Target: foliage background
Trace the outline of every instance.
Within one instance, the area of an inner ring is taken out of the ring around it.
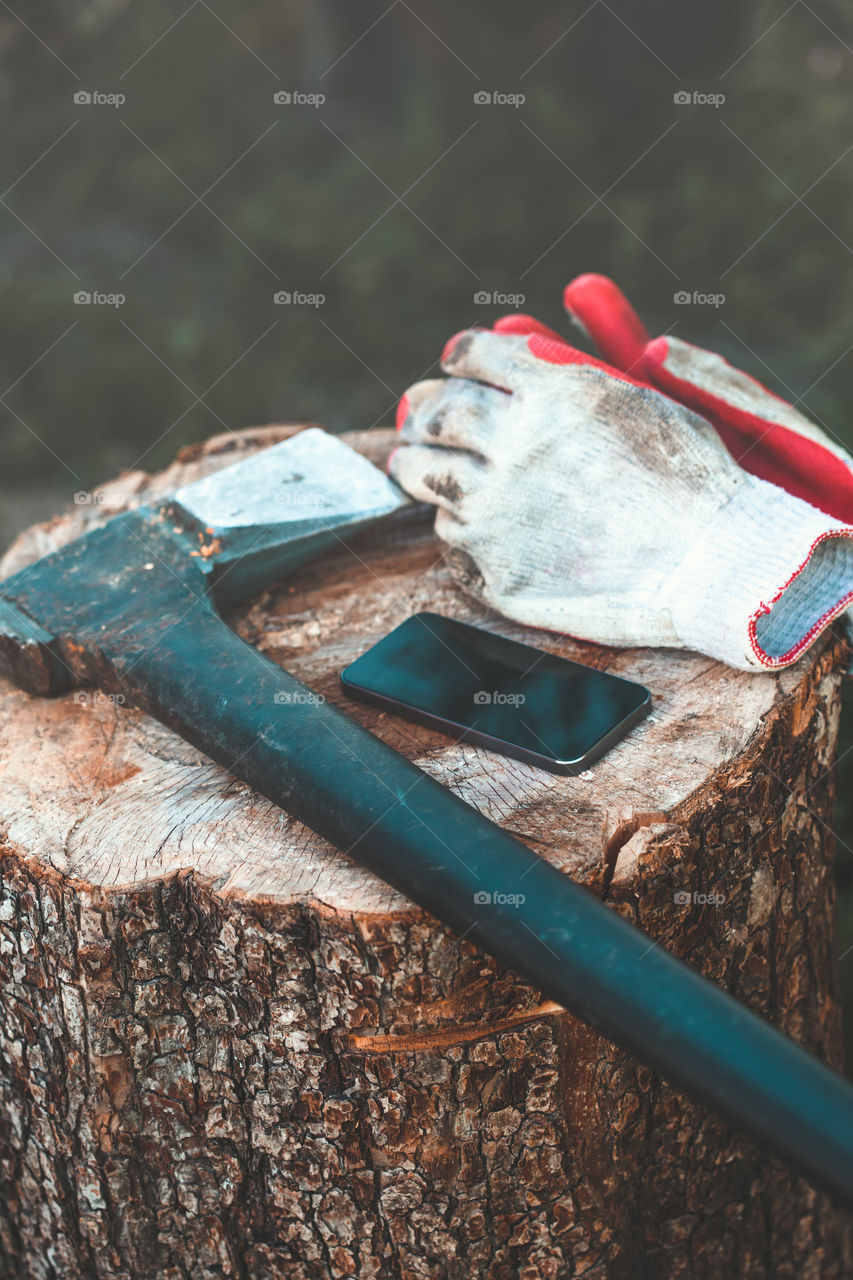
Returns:
[[[179,0],[43,0],[36,10],[0,5],[0,103],[5,117],[0,235],[4,306],[0,312],[1,535],[126,468],[162,466],[182,444],[223,429],[272,420],[318,420],[337,430],[388,422],[401,390],[429,372],[450,332],[495,318],[500,309],[474,303],[476,291],[524,293],[526,307],[559,327],[561,285],[578,271],[603,270],[619,280],[655,331],[670,331],[723,351],[853,446],[853,320],[849,303],[853,273],[853,13],[841,0],[684,5],[676,0],[513,3],[404,0],[278,0]],[[853,696],[847,693],[839,781],[840,945],[849,1027],[853,1025]],[[680,290],[725,293],[723,307],[674,305]],[[322,307],[276,306],[278,290],[325,294]],[[75,305],[78,290],[125,294],[122,307]],[[75,103],[75,92],[124,93],[120,108]],[[476,92],[524,93],[523,106],[475,104]],[[325,94],[323,106],[275,104],[280,91]],[[723,105],[677,104],[675,93],[725,94]]]

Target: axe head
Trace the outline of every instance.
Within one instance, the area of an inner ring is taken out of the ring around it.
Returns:
[[[170,499],[115,517],[0,583],[0,670],[33,693],[55,693],[79,683],[103,682],[115,652],[127,651],[133,633],[149,633],[153,619],[161,631],[181,620],[190,608],[217,609],[247,597],[371,523],[409,506],[411,501],[385,474],[339,439],[315,427],[174,492]]]
[[[273,447],[178,490],[165,511],[183,536],[200,542],[199,555],[209,575],[210,588],[220,606],[230,605],[249,595],[376,520],[411,505],[411,500],[379,469],[339,439],[318,428],[311,428]]]

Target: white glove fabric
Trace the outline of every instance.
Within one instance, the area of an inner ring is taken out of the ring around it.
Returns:
[[[740,469],[706,420],[671,399],[563,346],[538,338],[473,330],[451,339],[441,365],[452,378],[418,383],[404,398],[402,445],[391,458],[390,473],[414,498],[437,505],[436,533],[449,546],[451,566],[464,587],[493,608],[520,622],[607,644],[690,647],[742,669],[777,668],[791,663],[853,599],[853,527],[828,517],[805,502]]]
[[[718,355],[671,336],[649,344],[646,357],[648,368],[662,390],[710,417],[735,458],[750,471],[772,477],[774,482],[828,513],[842,519],[853,519],[853,458],[845,448],[796,409]],[[853,614],[849,607],[841,619],[853,640]],[[846,674],[853,675],[853,658]]]

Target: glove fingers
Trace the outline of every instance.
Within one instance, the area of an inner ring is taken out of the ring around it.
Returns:
[[[528,349],[536,358],[549,364],[560,365],[575,365],[599,370],[622,382],[649,390],[650,383],[642,376],[633,376],[626,372],[570,345],[562,339],[552,337],[547,333],[535,332],[528,337]]]
[[[810,431],[817,431],[806,418],[755,379],[733,366],[722,356],[675,337],[660,337],[649,343],[644,355],[643,367],[650,380],[663,389],[676,392],[684,404],[691,400],[713,403],[720,409],[741,410],[776,421],[784,410]]]
[[[848,453],[795,409],[748,375],[730,365],[723,357],[674,338],[659,338],[649,344],[644,359],[644,371],[653,384],[712,422],[732,455],[746,471],[773,483],[836,518],[848,521],[853,520],[853,461]]]
[[[496,423],[508,403],[507,394],[482,384],[462,379],[443,379],[423,382],[412,387],[407,394],[408,413],[401,427],[402,439],[408,443],[438,444],[485,453],[494,434]]]
[[[542,375],[543,365],[575,365],[596,368],[620,380],[640,386],[649,385],[570,345],[545,327],[537,324],[534,332],[513,334],[481,330],[470,330],[454,336],[448,343],[442,356],[442,367],[457,378],[472,379],[503,391],[516,391],[530,385]]]
[[[389,461],[389,474],[414,499],[435,505],[459,519],[463,519],[465,497],[481,484],[486,464],[465,452],[457,452],[441,447],[415,444],[403,446],[394,451]]]
[[[446,345],[442,355],[441,364],[444,371],[456,377],[471,379],[505,391],[517,390],[526,379],[539,373],[542,366],[528,349],[526,336],[522,335],[496,333],[492,331],[470,329],[454,335]]]
[[[518,313],[511,313],[498,319],[493,326],[493,331],[506,334],[538,335],[559,343],[566,343],[565,339],[557,332],[533,317]]]
[[[571,319],[592,339],[605,361],[640,378],[643,352],[650,337],[641,320],[619,288],[607,277],[593,273],[587,273],[576,278],[565,287],[563,298],[565,307]]]
[[[420,410],[422,404],[431,400],[441,393],[446,381],[445,379],[427,379],[419,382],[408,388],[400,400],[396,412],[396,430],[401,432],[414,413]]]

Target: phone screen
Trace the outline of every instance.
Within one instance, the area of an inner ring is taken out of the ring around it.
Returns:
[[[351,694],[500,752],[564,774],[583,771],[650,711],[649,689],[635,683],[431,612],[412,615],[341,673],[342,686]]]

